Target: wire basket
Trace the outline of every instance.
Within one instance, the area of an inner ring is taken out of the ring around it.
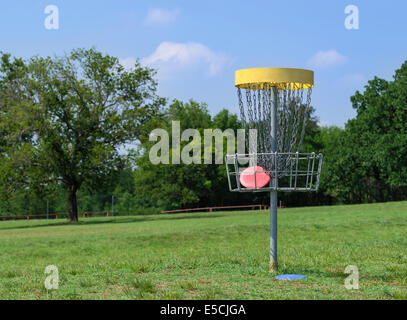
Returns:
[[[229,187],[230,191],[235,192],[252,192],[275,191],[284,191],[288,192],[293,191],[316,191],[318,190],[323,157],[322,154],[310,153],[277,153],[232,154],[225,157]],[[242,175],[252,175],[253,183],[252,187],[246,187],[242,185]],[[265,185],[259,185],[259,177],[265,177],[266,174],[269,178],[269,182]]]

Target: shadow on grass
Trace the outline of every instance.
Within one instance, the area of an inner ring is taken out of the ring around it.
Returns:
[[[160,215],[154,216],[156,215],[144,216],[141,215],[137,216],[131,216],[124,218],[119,219],[111,218],[106,218],[102,220],[92,220],[92,218],[81,219],[76,223],[71,223],[67,221],[55,223],[48,223],[46,224],[32,225],[12,226],[4,228],[0,228],[0,233],[2,229],[3,230],[18,229],[27,229],[43,227],[78,226],[92,225],[112,223],[116,224],[123,223],[133,223],[151,221],[170,221],[179,220],[196,219],[213,218],[217,218],[227,216],[224,214],[216,214],[203,216],[197,215],[190,216],[174,217],[174,213],[172,215],[164,218]]]

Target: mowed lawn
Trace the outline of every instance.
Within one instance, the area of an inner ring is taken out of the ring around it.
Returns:
[[[72,225],[60,220],[0,221],[0,299],[407,299],[407,201],[382,204],[281,209],[278,216],[279,271],[275,274],[268,273],[269,245],[269,213],[264,211],[214,212],[147,216],[96,218],[81,219],[78,224]],[[343,272],[348,265],[358,266],[360,290],[348,290],[343,286],[347,275]],[[59,290],[46,290],[44,286],[46,275],[44,271],[47,265],[56,265],[59,271]],[[295,281],[274,280],[274,275],[286,273],[305,274],[307,279]]]

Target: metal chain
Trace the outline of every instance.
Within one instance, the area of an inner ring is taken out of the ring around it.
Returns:
[[[304,139],[306,125],[309,115],[312,89],[303,87],[305,85],[298,85],[291,83],[281,83],[277,85],[277,98],[273,93],[273,88],[270,84],[263,83],[256,86],[245,89],[246,99],[246,107],[243,100],[241,88],[237,89],[239,102],[240,116],[243,127],[246,131],[246,147],[250,153],[249,144],[250,138],[249,129],[257,129],[257,153],[262,154],[271,152],[271,110],[276,98],[278,103],[277,118],[277,122],[279,126],[277,135],[278,153],[289,153],[299,151]],[[258,159],[259,165],[263,164],[267,169],[271,169],[274,162],[271,156],[266,159]],[[283,171],[290,165],[291,160],[280,158],[278,162],[278,170]],[[306,91],[306,101],[303,100]]]

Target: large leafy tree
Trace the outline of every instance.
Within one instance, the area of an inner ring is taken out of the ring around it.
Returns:
[[[198,204],[204,195],[211,192],[211,187],[207,175],[207,167],[203,165],[182,163],[178,164],[154,164],[150,161],[149,154],[149,149],[156,143],[147,141],[140,148],[141,155],[136,159],[137,169],[135,173],[135,182],[136,194],[144,199],[146,206],[156,207],[166,209],[172,209],[190,207]],[[186,103],[175,99],[166,111],[166,116],[159,127],[165,129],[168,133],[171,141],[172,137],[172,121],[180,121],[181,130],[190,128],[197,129],[201,132],[210,126],[211,118],[205,104],[200,104],[192,100]],[[186,142],[181,142],[181,148],[185,146]],[[170,160],[172,156],[172,151],[170,151]]]
[[[2,117],[0,123],[0,138],[2,142],[2,182],[9,192],[22,185],[42,193],[59,183],[65,187],[70,221],[78,221],[77,192],[81,186],[96,188],[109,181],[113,174],[123,167],[125,154],[119,150],[124,144],[145,138],[150,130],[149,124],[159,113],[166,100],[156,95],[156,83],[153,78],[154,70],[142,66],[137,62],[131,70],[124,69],[117,58],[92,50],[79,49],[61,57],[34,57],[26,61],[19,59],[13,59],[8,55],[2,54],[0,68],[0,110]]]
[[[135,191],[138,197],[143,198],[144,205],[164,209],[173,209],[199,207],[204,206],[246,203],[253,201],[253,197],[230,192],[228,186],[225,164],[204,164],[204,129],[219,129],[223,131],[227,129],[235,130],[241,128],[237,116],[224,109],[212,118],[207,109],[206,104],[197,102],[192,100],[185,102],[174,100],[167,110],[165,119],[159,126],[168,132],[171,140],[171,121],[180,121],[181,130],[192,128],[198,130],[201,135],[201,164],[187,164],[183,163],[177,164],[152,164],[149,158],[149,150],[157,142],[147,142],[142,145],[140,150],[141,154],[136,159],[138,169],[134,172],[135,180]],[[223,157],[227,151],[227,141],[224,137]],[[185,147],[190,141],[181,141],[181,148]],[[212,152],[216,149],[213,143]],[[172,153],[170,149],[170,160]]]
[[[388,81],[376,77],[374,80],[370,81],[364,93],[357,92],[351,99],[354,107],[357,111],[357,118],[349,122],[348,126],[350,131],[355,132],[364,132],[360,138],[361,142],[365,142],[364,146],[369,146],[366,151],[371,151],[364,160],[370,162],[373,171],[372,174],[389,186],[394,187],[407,186],[407,72],[407,60],[395,73],[392,81]]]
[[[356,118],[349,120],[337,146],[337,155],[332,164],[332,169],[336,174],[338,193],[343,196],[344,202],[361,202],[384,201],[404,199],[407,184],[407,61],[395,73],[392,82],[377,77],[369,81],[363,93],[358,91],[350,98],[352,103],[357,112]]]

